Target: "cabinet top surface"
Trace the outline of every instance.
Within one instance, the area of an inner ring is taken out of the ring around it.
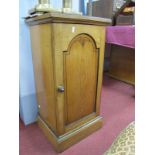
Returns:
[[[98,17],[87,16],[77,15],[61,13],[47,13],[39,16],[28,18],[27,17],[26,22],[30,25],[34,25],[46,23],[72,23],[92,25],[103,25],[101,26],[107,25],[111,25],[111,19]]]

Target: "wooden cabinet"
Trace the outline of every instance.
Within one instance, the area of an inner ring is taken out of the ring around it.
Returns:
[[[59,153],[98,129],[102,126],[102,119],[99,115],[100,105],[100,97],[102,81],[102,74],[104,53],[105,35],[105,25],[108,25],[111,21],[107,19],[78,16],[60,14],[56,13],[54,14],[49,13],[38,17],[30,18],[26,20],[30,27],[31,40],[33,61],[35,78],[36,92],[39,110],[38,123],[40,127],[48,138]]]

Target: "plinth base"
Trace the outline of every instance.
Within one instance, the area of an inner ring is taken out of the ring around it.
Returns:
[[[78,142],[86,137],[97,130],[102,127],[102,117],[99,116],[94,119],[75,129],[66,133],[63,135],[57,137],[50,129],[43,120],[39,117],[38,120],[39,127],[40,127],[46,136],[53,145],[55,149],[57,152],[61,152],[68,148],[74,144]]]

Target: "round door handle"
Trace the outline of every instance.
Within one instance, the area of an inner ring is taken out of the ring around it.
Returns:
[[[57,88],[58,92],[64,92],[64,86],[58,86],[58,90]]]

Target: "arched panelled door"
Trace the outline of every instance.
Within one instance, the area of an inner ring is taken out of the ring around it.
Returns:
[[[64,86],[66,91],[65,92],[65,124],[67,125],[75,121],[77,121],[95,112],[96,108],[96,102],[97,86],[98,72],[99,54],[95,42],[92,37],[86,34],[80,34],[73,38],[73,39],[70,43],[67,51],[64,51]]]

